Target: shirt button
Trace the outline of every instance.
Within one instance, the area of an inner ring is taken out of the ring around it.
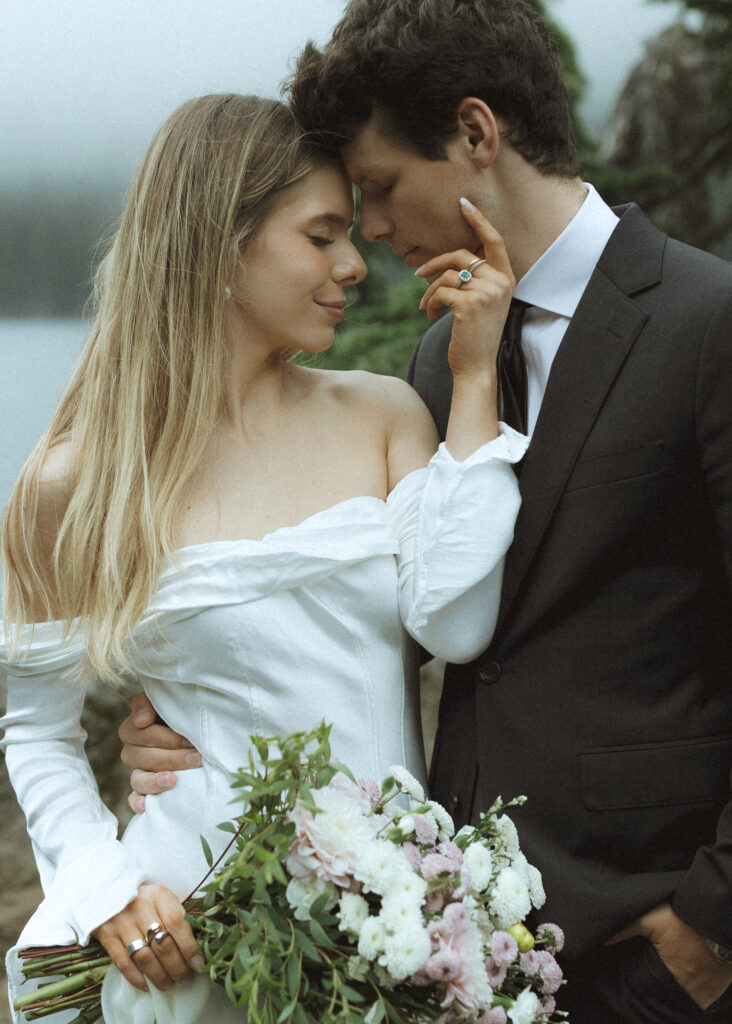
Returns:
[[[481,682],[487,685],[491,685],[497,683],[501,677],[502,669],[499,663],[492,661],[484,664],[479,671],[479,678]]]

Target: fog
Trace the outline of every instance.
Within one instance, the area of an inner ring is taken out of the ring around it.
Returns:
[[[276,95],[297,54],[308,37],[324,43],[343,10],[343,0],[128,0],[2,0],[0,11],[0,184],[110,181],[127,181],[156,128],[176,106],[189,97],[212,91],[237,91]],[[630,67],[641,57],[644,41],[676,18],[679,4],[634,0],[549,0],[550,10],[571,34],[591,84],[583,111],[595,130],[603,122]]]

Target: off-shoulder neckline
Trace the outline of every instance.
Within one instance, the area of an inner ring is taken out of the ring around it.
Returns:
[[[357,495],[340,501],[317,511],[295,524],[282,526],[268,532],[260,538],[248,538],[244,537],[201,542],[180,547],[173,550],[169,558],[172,559],[184,556],[188,553],[195,553],[207,549],[221,549],[227,546],[244,546],[248,545],[257,546],[266,543],[277,536],[299,530],[312,524],[315,520],[342,509],[346,506],[357,502],[374,503],[381,507],[386,507],[387,501],[375,495]]]

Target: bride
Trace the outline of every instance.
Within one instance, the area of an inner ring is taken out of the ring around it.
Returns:
[[[331,372],[292,363],[293,354],[325,351],[346,311],[346,288],[363,279],[366,269],[349,236],[353,212],[351,189],[341,167],[310,150],[286,107],[275,101],[224,94],[191,101],[175,112],[155,137],[136,175],[118,232],[97,276],[97,320],[56,413],[15,486],[3,518],[4,626],[0,657],[9,681],[4,745],[8,769],[26,817],[46,897],[19,938],[19,947],[100,940],[118,969],[105,982],[105,1019],[130,1021],[136,999],[153,1000],[149,1018],[184,1020],[171,998],[202,964],[180,902],[207,871],[199,836],[217,853],[227,841],[217,824],[229,817],[229,773],[245,760],[249,734],[283,734],[333,720],[332,749],[358,776],[381,777],[394,762],[425,775],[417,697],[416,643],[451,661],[468,661],[486,646],[495,623],[504,557],[520,500],[512,465],[525,451],[526,440],[497,422],[495,358],[514,282],[500,238],[468,202],[462,207],[481,255],[460,250],[430,260],[424,307],[433,320],[445,304],[456,313],[451,352],[455,391],[446,443],[438,448],[435,428],[422,402],[404,382],[361,372]],[[172,728],[186,735],[202,754],[204,767],[149,804],[118,841],[116,820],[101,803],[84,752],[79,718],[86,685],[92,677],[116,686],[133,680]],[[208,1006],[190,1019],[222,1021],[226,1011]],[[11,989],[17,982],[17,958],[10,952]]]

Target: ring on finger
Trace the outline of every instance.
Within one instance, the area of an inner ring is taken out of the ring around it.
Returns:
[[[149,926],[146,933],[146,941],[148,945],[151,942],[157,933],[162,929],[162,925],[157,921],[153,921]]]
[[[153,937],[153,941],[157,944],[161,943],[168,935],[168,933],[164,928],[160,928]]]
[[[465,284],[469,282],[472,278],[472,272],[468,269],[463,269],[458,272],[458,281],[457,288],[459,289]]]
[[[138,937],[131,941],[126,947],[126,951],[129,957],[131,958],[142,949],[148,946],[148,941]]]
[[[488,262],[485,258],[476,257],[468,266],[467,270],[472,273],[479,266]]]

